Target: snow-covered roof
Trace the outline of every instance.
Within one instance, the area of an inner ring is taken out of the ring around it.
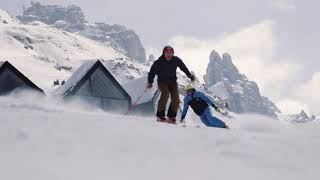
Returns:
[[[141,95],[141,97],[137,103],[137,104],[141,104],[152,101],[153,98],[158,88],[157,85],[157,83],[153,83],[153,87],[145,92],[144,92],[146,87],[147,79],[147,77],[144,77],[140,78],[132,80],[127,83],[122,85],[127,92],[130,96],[132,100],[133,103],[137,101],[137,100]]]
[[[76,70],[66,82],[63,86],[61,86],[56,90],[56,94],[60,95],[64,95],[68,92],[71,91],[88,72],[98,61],[99,60],[93,61],[95,60],[88,60]]]

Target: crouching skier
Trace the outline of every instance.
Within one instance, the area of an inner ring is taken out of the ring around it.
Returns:
[[[189,105],[199,117],[200,116],[201,121],[207,126],[210,127],[225,128],[229,128],[223,121],[213,116],[210,106],[212,106],[215,110],[219,112],[220,111],[218,107],[212,102],[212,100],[203,93],[199,91],[195,91],[197,90],[190,84],[188,84],[185,88],[187,95],[184,99],[184,104],[183,111],[182,113],[180,122],[183,123],[187,113]]]

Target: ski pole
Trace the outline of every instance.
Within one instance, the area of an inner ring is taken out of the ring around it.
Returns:
[[[137,105],[140,99],[143,97],[144,93],[146,93],[148,89],[146,88],[140,95],[132,104],[128,109],[128,111],[124,114],[127,115],[137,106]]]

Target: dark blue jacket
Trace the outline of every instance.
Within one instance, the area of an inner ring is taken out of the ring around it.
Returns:
[[[184,119],[187,113],[189,105],[191,106],[191,107],[197,115],[201,116],[205,110],[208,106],[208,105],[213,106],[214,106],[214,104],[212,100],[202,92],[198,91],[196,91],[190,96],[191,95],[187,95],[184,99],[184,104],[181,118]]]
[[[163,55],[159,57],[159,59],[154,62],[152,66],[148,75],[148,83],[152,84],[155,76],[156,74],[158,77],[158,82],[167,83],[171,83],[176,82],[177,77],[176,76],[176,71],[178,66],[189,78],[192,76],[192,75],[186,66],[180,58],[176,56],[173,56],[171,60],[166,60]]]

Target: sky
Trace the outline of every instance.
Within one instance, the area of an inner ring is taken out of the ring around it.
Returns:
[[[318,9],[320,2],[316,0],[241,0],[199,0],[195,1],[173,0],[152,1],[148,0],[90,0],[38,0],[46,4],[59,4],[63,5],[74,4],[79,5],[84,11],[87,18],[90,22],[102,21],[112,24],[122,24],[133,30],[139,35],[148,54],[153,53],[157,57],[162,47],[167,44],[173,45],[176,50],[176,54],[184,60],[189,67],[201,77],[204,73],[209,60],[209,53],[214,49],[221,53],[228,52],[233,57],[233,61],[239,69],[241,73],[246,74],[248,78],[257,82],[263,95],[268,97],[273,101],[285,112],[293,112],[297,113],[302,109],[320,115],[320,109],[317,104],[320,100],[320,61],[317,54],[320,43],[320,23],[317,19],[320,15]],[[21,13],[23,4],[28,7],[30,0],[0,0],[0,7],[16,15]]]

